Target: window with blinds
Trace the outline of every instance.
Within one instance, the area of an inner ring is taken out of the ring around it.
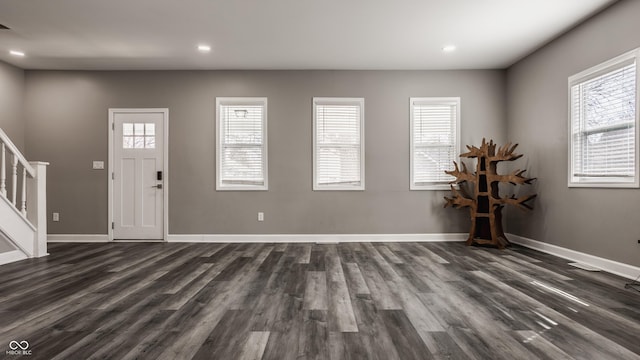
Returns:
[[[267,98],[216,98],[217,109],[216,126],[217,136],[217,190],[267,190]]]
[[[637,147],[638,117],[636,109],[638,101],[637,88],[637,78],[636,51],[626,54],[569,78],[570,94],[570,163],[569,186],[608,187],[638,187]]]
[[[459,142],[460,98],[410,98],[410,178],[410,190],[434,190],[449,189],[448,182],[454,179],[452,176],[445,174],[444,170],[451,170],[459,151]]]
[[[313,98],[313,190],[364,190],[364,98]]]

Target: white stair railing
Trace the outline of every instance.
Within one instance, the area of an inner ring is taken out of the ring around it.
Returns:
[[[28,162],[22,154],[2,129],[0,129],[0,196],[12,204],[19,215],[36,230],[32,246],[20,246],[20,242],[32,239],[10,239],[30,256],[35,257],[47,255],[46,244],[46,167],[49,163],[37,162]],[[7,179],[7,167],[11,177]],[[12,221],[9,219],[0,219],[0,221]],[[20,186],[20,194],[18,198],[18,186]],[[33,249],[33,251],[25,251],[25,249]]]

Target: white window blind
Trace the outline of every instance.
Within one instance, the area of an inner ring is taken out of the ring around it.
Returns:
[[[364,123],[364,98],[315,98],[313,107],[314,117],[314,190],[364,190],[364,141],[363,137]]]
[[[267,98],[217,98],[217,135],[218,143],[217,190],[267,190],[267,184],[266,110],[267,104]]]
[[[636,81],[637,77],[635,54],[626,55],[570,78],[570,116],[571,120],[570,143],[570,185],[605,186],[617,185],[622,186],[637,186],[637,117],[636,110],[637,100]]]
[[[454,161],[458,155],[459,147],[458,133],[460,98],[410,98],[410,107],[411,147],[410,151],[411,161],[411,179],[410,190],[426,190],[449,189],[448,182],[454,179],[452,176],[445,174],[445,170],[452,169]]]

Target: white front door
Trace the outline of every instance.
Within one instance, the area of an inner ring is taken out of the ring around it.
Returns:
[[[159,240],[164,238],[164,198],[165,194],[164,181],[166,177],[164,166],[164,128],[168,114],[167,109],[120,109],[110,111],[113,125],[113,193],[113,239],[150,239]]]

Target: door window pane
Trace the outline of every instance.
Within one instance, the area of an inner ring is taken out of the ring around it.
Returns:
[[[123,149],[155,149],[155,124],[151,123],[123,123]]]

